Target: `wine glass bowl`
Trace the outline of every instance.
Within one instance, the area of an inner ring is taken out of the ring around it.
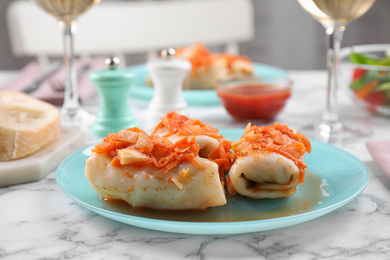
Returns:
[[[375,0],[309,0],[298,0],[302,7],[308,12],[326,28],[339,27],[344,30],[346,25],[352,21],[358,18],[367,12],[371,7],[374,4]]]
[[[45,11],[59,20],[68,23],[74,21],[79,16],[91,8],[95,4],[96,4],[102,0],[31,0],[36,4]]]
[[[339,83],[342,88],[342,93],[347,94],[357,106],[368,110],[374,113],[386,116],[390,116],[390,52],[390,44],[370,44],[368,45],[361,45],[346,47],[340,50]]]
[[[370,129],[361,127],[355,127],[342,122],[339,117],[337,109],[337,99],[338,81],[337,77],[338,73],[339,55],[344,32],[348,23],[358,18],[368,11],[375,2],[375,0],[298,0],[298,3],[315,19],[323,25],[328,39],[327,64],[327,69],[328,75],[325,108],[319,121],[300,129],[305,135],[330,143],[342,143],[347,140],[349,141],[368,136],[372,133]]]
[[[101,0],[30,0],[42,9],[57,19],[62,30],[64,51],[63,55],[66,77],[65,76],[64,101],[61,110],[61,121],[62,125],[72,127],[80,127],[82,128],[91,124],[92,120],[88,112],[83,109],[79,103],[79,99],[77,81],[77,73],[75,65],[74,44],[73,38],[76,31],[76,18],[85,12],[95,4],[99,3]]]

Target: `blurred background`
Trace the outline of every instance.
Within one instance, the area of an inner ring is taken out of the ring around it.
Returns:
[[[326,40],[324,28],[304,11],[296,0],[253,0],[255,12],[255,37],[251,42],[240,43],[240,54],[248,56],[252,61],[275,66],[290,70],[296,70],[325,69],[326,63]],[[348,25],[344,36],[343,47],[360,44],[379,43],[390,43],[390,14],[390,0],[377,0],[373,7],[362,17]],[[6,13],[7,7],[12,0],[0,0],[0,70],[14,70],[21,69],[34,59],[33,57],[21,58],[15,57],[11,50],[6,21]],[[131,54],[126,57],[128,66],[146,62],[144,55]],[[153,4],[154,0],[138,0],[147,1]],[[125,1],[138,1],[136,0],[121,0]]]

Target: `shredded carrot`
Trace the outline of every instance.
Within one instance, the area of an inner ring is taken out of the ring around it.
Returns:
[[[192,74],[195,78],[199,78],[199,72],[201,71],[205,72],[209,71],[210,67],[217,63],[224,62],[224,64],[228,74],[233,74],[233,64],[237,61],[244,61],[252,64],[250,60],[246,57],[228,53],[211,53],[202,43],[198,42],[192,46],[188,46],[177,49],[176,53],[176,57],[183,58],[189,61],[192,65]],[[240,72],[245,73],[251,74],[254,72],[251,70],[246,70],[243,68]]]
[[[226,184],[228,191],[229,195],[234,196],[237,194],[236,190],[235,190],[232,182],[230,178],[228,176],[226,179]]]
[[[277,153],[294,162],[294,163],[298,168],[300,173],[299,178],[299,183],[303,183],[304,179],[305,170],[307,167],[301,159],[305,153],[311,151],[311,145],[309,140],[305,136],[289,127],[276,122],[275,124],[263,127],[247,125],[243,135],[240,140],[232,144],[233,151],[236,158],[247,155],[252,150],[256,150],[260,149]]]
[[[232,73],[234,63],[238,61],[244,61],[250,63],[252,62],[245,56],[240,56],[228,53],[220,53],[218,54],[213,54],[211,57],[212,63],[215,63],[222,60],[223,61],[224,61],[228,70],[228,73]],[[252,72],[250,71],[245,71],[245,70],[241,72],[248,73]]]
[[[233,158],[233,154],[231,150],[231,141],[226,140],[223,136],[219,134],[219,130],[208,125],[199,120],[189,118],[176,112],[170,112],[166,114],[166,117],[162,118],[160,122],[153,131],[152,135],[156,134],[160,129],[165,128],[169,131],[162,137],[168,137],[174,134],[185,137],[194,137],[198,135],[205,135],[216,139],[219,143],[218,148],[211,152],[207,157],[210,160],[218,164],[219,168],[219,174],[222,181],[227,172],[230,168],[232,164]]]
[[[104,154],[110,157],[112,166],[117,167],[123,166],[120,162],[118,155],[118,151],[122,149],[132,148],[150,157],[149,160],[135,162],[125,165],[130,165],[134,167],[142,167],[146,165],[151,164],[160,169],[161,172],[166,173],[184,161],[188,161],[198,168],[202,165],[195,159],[198,155],[199,149],[199,145],[195,142],[195,138],[184,138],[174,143],[173,143],[167,139],[157,136],[150,136],[138,128],[131,128],[119,131],[117,134],[111,133],[106,137],[104,138],[102,143],[96,145],[92,150],[93,153],[100,154]],[[131,138],[131,142],[123,137],[133,136],[134,133],[152,143],[152,149],[137,148],[137,141]]]
[[[362,99],[369,95],[375,87],[379,85],[380,81],[376,79],[371,81],[362,87],[356,90],[355,92],[355,96],[361,99]]]
[[[199,77],[199,68],[203,68],[204,71],[207,71],[211,65],[211,55],[210,51],[201,43],[199,42],[192,46],[184,47],[177,49],[176,54],[177,57],[184,58],[188,60],[192,65],[192,73],[195,77]]]

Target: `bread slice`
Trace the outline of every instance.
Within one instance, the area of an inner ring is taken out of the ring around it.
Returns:
[[[61,133],[60,114],[58,109],[54,106],[50,104],[23,93],[14,91],[0,91],[0,162],[12,160],[24,157],[35,152],[42,148],[46,144],[57,139]]]

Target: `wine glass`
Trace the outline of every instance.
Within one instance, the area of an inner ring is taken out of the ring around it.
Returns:
[[[82,127],[91,122],[89,113],[82,108],[79,102],[78,88],[77,83],[77,73],[75,65],[75,61],[73,37],[76,32],[76,18],[94,5],[100,2],[100,0],[31,0],[46,12],[58,19],[63,35],[63,43],[64,47],[63,58],[66,73],[64,95],[64,100],[61,109],[61,122],[63,126],[78,127]]]
[[[301,131],[308,136],[330,143],[340,143],[371,135],[371,129],[362,127],[356,128],[341,122],[337,110],[337,73],[339,58],[339,53],[344,32],[347,24],[353,20],[358,18],[367,12],[375,2],[375,0],[298,0],[299,4],[318,21],[324,26],[328,40],[327,65],[328,75],[326,101],[326,106],[321,118],[321,122],[304,127]]]

